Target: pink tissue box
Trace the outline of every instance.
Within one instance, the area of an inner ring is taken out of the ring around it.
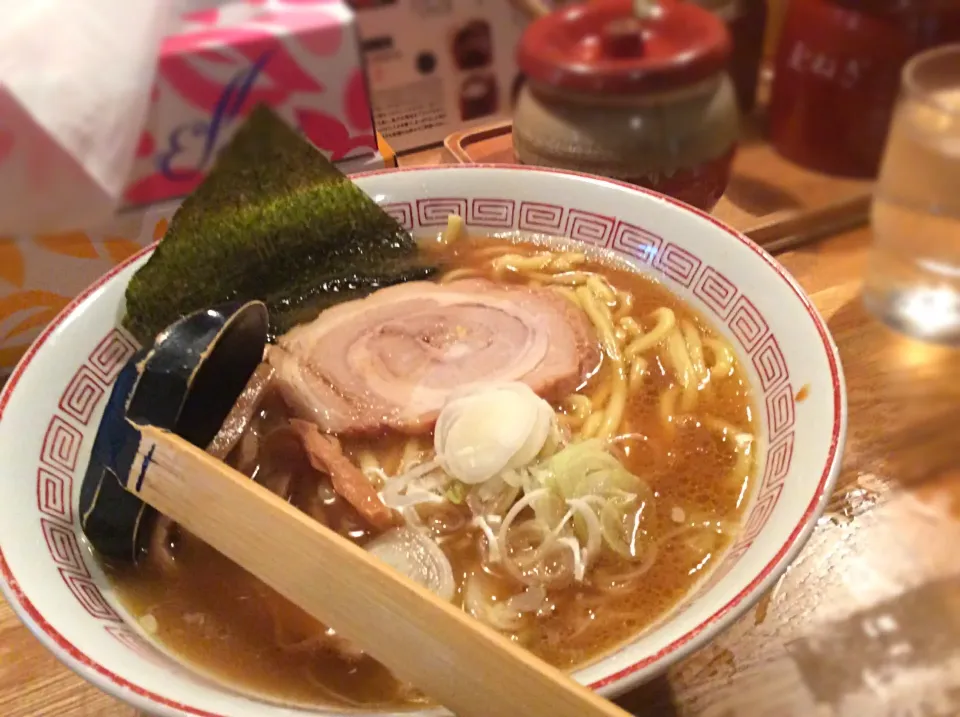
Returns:
[[[378,152],[352,11],[338,1],[253,0],[231,3],[185,16],[182,28],[164,42],[152,102],[125,198],[127,205],[157,205],[126,211],[102,225],[53,235],[16,235],[0,237],[0,383],[46,324],[85,286],[160,235],[140,232],[141,223],[161,211],[165,215],[200,183],[218,152],[257,103],[265,103],[305,133],[345,174],[380,168],[394,155],[387,145]]]
[[[149,113],[124,198],[126,206],[149,204],[190,193],[209,170],[216,155],[256,105],[264,102],[306,135],[326,156],[349,172],[381,167],[353,12],[337,0],[248,0],[186,14],[182,27],[163,42]]]

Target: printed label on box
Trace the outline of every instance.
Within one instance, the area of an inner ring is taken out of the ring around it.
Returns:
[[[220,151],[256,104],[265,103],[299,130],[334,162],[374,155],[377,146],[352,10],[338,2],[295,3],[271,0],[257,3],[235,3],[187,14],[183,28],[163,41],[147,124],[142,135],[131,180],[124,194],[127,205],[141,205],[187,195],[198,185]]]
[[[514,57],[517,43],[527,20],[506,0],[354,0],[371,89],[376,128],[398,152],[442,141],[445,136],[462,128],[490,122],[509,115],[519,76]]]

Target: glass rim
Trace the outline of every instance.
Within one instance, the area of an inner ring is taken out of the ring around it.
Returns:
[[[956,55],[960,61],[960,43],[952,43],[928,49],[917,54],[910,58],[904,66],[901,72],[901,83],[904,93],[921,102],[945,114],[953,116],[960,116],[960,107],[952,107],[936,100],[933,96],[933,92],[921,86],[920,81],[916,76],[919,66],[942,56]],[[960,72],[958,72],[957,81],[957,86],[960,90]]]

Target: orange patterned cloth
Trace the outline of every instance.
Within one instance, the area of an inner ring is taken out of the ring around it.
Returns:
[[[78,294],[98,277],[165,234],[167,218],[152,222],[152,227],[142,232],[143,215],[128,215],[99,230],[75,231],[52,235],[18,236],[0,237],[0,379],[11,371],[32,342],[48,323]]]

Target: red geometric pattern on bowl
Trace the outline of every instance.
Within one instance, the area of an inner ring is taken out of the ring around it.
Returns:
[[[420,227],[445,226],[447,225],[449,215],[455,214],[466,220],[468,200],[464,198],[431,198],[416,201],[417,213],[417,222]]]
[[[795,434],[791,432],[786,434],[784,438],[770,446],[767,451],[766,461],[762,481],[762,486],[771,487],[782,484],[788,474],[793,455],[795,439]]]
[[[786,362],[775,336],[771,334],[763,342],[759,348],[752,356],[752,362],[759,376],[762,390],[766,393],[774,388],[787,378],[788,373]]]
[[[690,252],[668,241],[663,249],[657,253],[653,265],[678,284],[688,289],[693,282],[703,262]]]
[[[752,302],[745,296],[741,295],[736,302],[727,323],[732,332],[746,352],[750,353],[768,332],[768,326],[762,315]]]
[[[615,218],[575,209],[568,211],[566,226],[563,235],[571,239],[580,241],[587,245],[599,248],[607,248],[610,244],[613,230],[616,223]]]
[[[55,563],[67,570],[85,577],[89,577],[90,573],[83,559],[83,553],[73,530],[41,517],[41,523],[47,548]]]
[[[42,514],[69,524],[73,523],[73,507],[72,503],[73,487],[72,478],[69,474],[65,475],[41,466],[38,470],[37,483],[37,501],[38,509]]]
[[[41,527],[49,554],[58,567],[65,585],[84,610],[94,618],[109,623],[122,622],[91,577],[88,552],[80,548],[81,527],[75,523],[72,503],[74,479],[83,480],[76,472],[77,460],[84,436],[79,426],[86,427],[93,413],[106,394],[106,385],[114,380],[136,349],[136,343],[121,330],[115,329],[106,335],[68,383],[58,404],[59,411],[52,416],[44,438],[37,475],[37,496]],[[48,517],[66,523],[69,527],[52,522]]]
[[[493,228],[511,229],[514,225],[515,202],[511,200],[491,199],[471,199],[466,221],[467,225],[480,225]]]
[[[136,349],[136,344],[126,333],[119,329],[115,329],[108,334],[93,351],[88,359],[91,368],[106,386],[112,384],[129,357]]]
[[[83,365],[68,386],[59,403],[59,408],[65,413],[75,419],[83,426],[87,425],[93,412],[106,390],[90,368]]]
[[[41,463],[52,469],[72,474],[76,467],[83,436],[82,432],[77,428],[67,423],[65,419],[55,413],[49,425],[42,444]]]
[[[392,217],[405,229],[409,231],[413,230],[414,224],[414,219],[412,205],[407,202],[401,202],[382,205],[383,210]]]
[[[104,597],[98,586],[89,577],[81,576],[60,568],[59,571],[68,588],[81,605],[93,618],[104,621],[123,622]]]
[[[794,427],[795,421],[795,399],[791,385],[788,383],[770,393],[766,394],[766,407],[768,431],[768,441],[772,444]]]
[[[617,223],[614,233],[612,248],[624,256],[629,256],[645,264],[649,264],[659,251],[663,243],[662,238],[640,227],[621,220]]]
[[[693,291],[694,295],[702,301],[721,319],[726,319],[739,292],[735,285],[723,274],[711,266],[707,266],[701,274]]]
[[[543,203],[522,201],[519,208],[517,229],[524,231],[529,231],[559,234],[562,230],[562,221],[566,210],[562,206]]]
[[[785,359],[761,312],[729,279],[688,250],[666,241],[643,227],[576,208],[499,198],[447,198],[391,203],[383,208],[408,230],[446,225],[448,214],[460,215],[467,226],[570,235],[595,246],[609,247],[628,259],[650,265],[668,281],[690,289],[718,322],[727,326],[737,341],[740,356],[751,361],[761,376],[762,407],[769,433],[770,444],[757,497],[737,540],[696,593],[707,591],[730,572],[763,529],[777,505],[793,456],[794,400]],[[39,518],[49,551],[68,589],[91,616],[105,623],[111,635],[131,650],[142,651],[146,643],[134,632],[116,627],[121,621],[91,577],[88,554],[80,549],[78,537],[81,533],[70,502],[80,448],[84,437],[79,427],[85,426],[123,365],[134,352],[137,344],[121,330],[112,330],[68,383],[45,435],[37,478]],[[103,383],[103,392],[93,389],[95,380]],[[69,530],[57,523],[70,524]]]
[[[738,542],[751,542],[759,536],[776,506],[783,488],[782,484],[777,484],[765,490],[763,486],[756,498],[753,506],[744,523],[742,532],[738,538]]]

